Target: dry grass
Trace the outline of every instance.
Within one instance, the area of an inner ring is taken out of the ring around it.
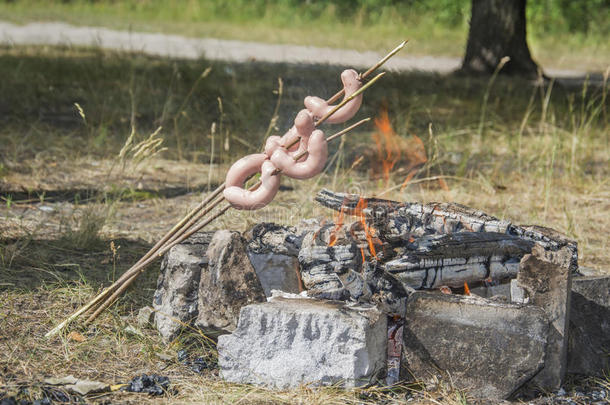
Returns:
[[[95,403],[156,403],[243,403],[250,404],[267,403],[290,404],[371,404],[386,400],[396,404],[408,403],[437,404],[462,404],[468,396],[440,384],[436,390],[426,391],[415,385],[394,388],[390,390],[376,387],[347,391],[332,387],[317,389],[305,387],[288,391],[274,391],[252,386],[226,383],[218,378],[216,369],[206,370],[200,376],[176,360],[176,351],[183,348],[199,355],[214,357],[214,352],[196,332],[185,333],[169,346],[163,344],[154,330],[137,326],[132,306],[124,304],[103,315],[93,326],[76,328],[86,339],[82,342],[75,342],[67,333],[47,341],[43,336],[49,328],[75,308],[90,298],[94,291],[90,285],[77,283],[50,284],[28,291],[11,290],[0,293],[0,344],[3,353],[0,359],[0,394],[4,391],[24,399],[39,399],[43,393],[45,377],[71,375],[112,384],[125,382],[142,373],[156,373],[169,376],[176,392],[162,398],[148,397],[144,394],[118,393],[90,395],[88,402]],[[127,326],[135,327],[143,333],[139,336],[124,331]],[[28,392],[20,392],[20,388],[28,388]]]
[[[277,127],[286,128],[304,94],[325,94],[336,86],[337,67],[313,67],[310,71],[296,67],[260,65],[214,65],[211,77],[193,87],[207,62],[177,62],[88,51],[47,49],[41,53],[28,48],[0,52],[0,72],[12,80],[0,83],[2,94],[11,94],[7,102],[0,101],[0,142],[0,188],[2,201],[0,239],[0,392],[30,386],[30,396],[39,395],[43,377],[70,375],[113,383],[127,380],[142,372],[169,375],[178,392],[162,400],[124,393],[90,399],[94,402],[149,403],[402,403],[413,397],[412,403],[467,404],[468,396],[441,384],[437,389],[422,390],[415,386],[399,388],[391,392],[379,388],[345,391],[330,387],[279,392],[222,382],[213,368],[199,376],[175,360],[179,348],[213,357],[215,353],[195,331],[184,335],[167,347],[152,329],[142,329],[142,337],[125,333],[125,326],[134,325],[137,308],[150,303],[157,275],[154,265],[121,302],[90,327],[74,327],[87,338],[83,343],[69,341],[66,334],[48,341],[42,336],[58,321],[94,296],[95,292],[131,265],[200,198],[200,192],[221,181],[229,163],[237,156],[258,150],[277,99],[272,92],[281,73],[286,83]],[[322,217],[332,221],[332,213],[314,204],[314,192],[322,187],[405,201],[456,201],[518,223],[542,224],[556,229],[579,241],[580,264],[607,271],[610,258],[607,236],[610,230],[610,141],[607,122],[606,87],[534,86],[530,83],[499,78],[491,87],[486,80],[431,75],[393,74],[367,96],[362,115],[374,115],[386,104],[395,131],[402,139],[416,133],[425,145],[428,161],[402,190],[409,162],[397,160],[387,180],[373,176],[375,161],[373,127],[359,132],[332,149],[331,164],[323,175],[305,182],[283,179],[287,187],[270,206],[256,212],[231,211],[210,227],[243,230],[261,220],[295,225],[303,218]],[[172,129],[159,132],[169,150],[133,165],[117,158],[135,124],[137,130],[130,146],[146,140],[159,125]],[[86,126],[72,103],[76,102],[84,107]],[[213,121],[218,125],[212,143],[210,128]],[[137,72],[131,78],[126,84],[124,72]],[[210,167],[211,145],[216,147]],[[187,106],[182,102],[193,94]],[[178,160],[180,146],[184,157]]]

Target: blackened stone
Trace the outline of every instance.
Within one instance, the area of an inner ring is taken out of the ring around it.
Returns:
[[[476,397],[490,399],[505,399],[543,368],[549,324],[544,311],[534,306],[523,306],[501,303],[474,296],[462,296],[418,291],[409,296],[403,334],[403,358],[413,377],[425,383],[444,377],[448,378],[454,386]]]
[[[610,276],[599,276],[597,277],[574,277],[572,283],[571,306],[568,352],[568,373],[603,377],[610,369]]]
[[[209,362],[205,359],[202,357],[197,357],[190,362],[190,367],[192,371],[199,374],[203,372],[205,370],[211,368],[211,366]]]
[[[263,289],[254,269],[247,255],[246,246],[246,241],[239,233],[225,230],[219,230],[214,234],[206,252],[208,264],[201,272],[198,293],[198,316],[194,325],[205,330],[220,331],[233,331],[237,324],[240,309],[244,306],[258,302],[264,302],[266,298]]]
[[[188,352],[184,349],[177,351],[177,357],[179,362],[181,363],[185,363],[188,359]]]
[[[155,323],[158,331],[165,341],[169,341],[175,338],[185,324],[190,324],[198,316],[198,289],[200,280],[201,270],[206,264],[205,253],[212,237],[212,233],[200,233],[195,235],[170,249],[163,260],[156,290],[154,296],[153,306],[155,310]]]
[[[125,391],[131,392],[146,393],[157,396],[165,394],[168,390],[170,385],[170,381],[168,377],[164,376],[160,376],[155,374],[149,375],[143,374],[133,378],[130,382]]]

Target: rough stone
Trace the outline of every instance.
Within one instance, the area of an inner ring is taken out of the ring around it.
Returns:
[[[571,307],[568,351],[568,373],[580,374],[603,377],[610,371],[610,275],[591,277],[575,277],[572,281]]]
[[[239,233],[225,230],[219,230],[214,234],[206,252],[207,264],[201,272],[199,284],[198,301],[198,316],[194,325],[203,329],[231,331],[235,329],[241,307],[252,303],[265,301],[265,294],[254,269],[251,264],[246,251],[246,241]]]
[[[201,268],[206,265],[205,253],[213,233],[200,233],[192,236],[187,240],[171,248],[165,256],[162,265],[153,301],[153,306],[155,310],[155,323],[158,331],[166,342],[176,337],[182,327],[181,322],[188,324],[198,316],[198,289],[200,280]]]
[[[431,379],[448,377],[457,388],[466,390],[473,396],[489,399],[505,399],[543,368],[548,330],[548,319],[541,309],[534,306],[522,306],[491,301],[475,296],[448,295],[429,292],[417,291],[411,295],[408,301],[403,337],[404,341],[403,352],[404,364],[416,379],[426,382]]]
[[[517,285],[525,290],[529,303],[538,306],[544,310],[550,322],[550,327],[544,369],[539,372],[532,381],[533,384],[545,390],[554,391],[560,388],[563,379],[565,375],[567,363],[567,347],[570,303],[571,278],[574,256],[574,251],[570,245],[565,245],[553,251],[537,243],[532,249],[532,253],[524,256],[521,261],[517,279]]]
[[[267,253],[256,253],[248,251],[248,256],[264,291],[266,297],[271,297],[271,290],[279,290],[291,293],[298,293],[303,290],[299,275],[299,263],[297,257],[283,254]]]
[[[297,257],[302,240],[296,228],[278,225],[273,223],[259,223],[243,235],[247,240],[247,253],[267,297],[271,297],[271,290],[278,290],[291,293],[298,293],[304,290],[300,277],[299,264]]]
[[[484,298],[505,299],[506,301],[510,301],[510,283],[503,283],[497,284],[487,285],[483,284],[475,287],[470,287],[470,293]]]
[[[237,329],[233,334],[220,336],[218,341],[219,364],[221,377],[230,382],[259,384],[281,389],[293,388],[305,384],[319,385],[338,384],[348,387],[361,386],[375,380],[380,372],[384,372],[387,347],[387,317],[371,306],[349,306],[342,302],[311,299],[297,299],[275,298],[268,303],[250,305],[242,308]]]

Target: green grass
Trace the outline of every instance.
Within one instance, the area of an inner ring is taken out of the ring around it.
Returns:
[[[329,1],[304,2],[294,1],[274,1],[268,2],[239,0],[228,3],[220,0],[196,0],[172,2],[138,1],[80,1],[54,2],[35,0],[23,0],[0,3],[0,14],[5,19],[20,22],[43,20],[58,20],[80,25],[99,25],[122,29],[175,33],[191,36],[202,36],[263,42],[301,44],[369,50],[390,49],[405,38],[410,38],[409,53],[415,55],[434,55],[463,56],[467,34],[470,2],[466,0],[423,2],[361,1],[357,2]],[[544,66],[556,68],[571,68],[587,70],[604,70],[610,63],[610,48],[606,39],[609,32],[608,7],[598,1],[589,3],[574,10],[556,0],[543,4],[531,3],[528,8],[529,28],[529,40],[535,58]],[[587,13],[587,18],[579,18],[580,13]]]

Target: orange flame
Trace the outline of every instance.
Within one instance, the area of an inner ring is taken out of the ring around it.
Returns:
[[[464,295],[466,295],[470,296],[471,294],[469,287],[467,283],[468,282],[464,282]]]
[[[361,224],[366,238],[370,254],[375,258],[377,258],[376,250],[374,244],[374,237],[377,232],[376,229],[367,224],[364,211],[367,207],[367,200],[361,197],[353,210],[350,210],[350,215],[357,216],[358,220]],[[338,239],[337,234],[344,224],[344,220],[346,205],[342,204],[341,208],[335,219],[335,226],[330,234],[328,246],[331,247],[337,243]],[[360,247],[363,263],[366,261],[364,249]]]
[[[401,152],[397,141],[399,138],[397,134],[392,129],[388,114],[387,109],[383,108],[380,113],[379,117],[375,117],[375,125],[379,131],[372,134],[372,136],[377,148],[377,158],[382,166],[382,174],[385,182],[389,182],[390,172],[401,157]]]
[[[408,173],[401,186],[401,191],[417,173],[418,169],[428,161],[424,144],[420,138],[414,135],[406,139],[398,135],[392,128],[388,114],[387,108],[383,107],[380,112],[379,115],[375,120],[377,131],[371,135],[376,146],[375,157],[379,165],[372,165],[373,169],[381,165],[381,174],[385,182],[388,183],[393,170],[400,161],[401,167],[398,172]]]
[[[329,244],[327,245],[331,247],[336,244],[337,240],[337,233],[341,228],[343,226],[344,218],[344,213],[345,205],[342,205],[340,210],[335,220],[335,227],[331,232],[329,239]]]
[[[373,241],[373,237],[375,232],[374,228],[369,227],[366,221],[364,210],[367,206],[367,200],[361,197],[360,198],[354,211],[354,215],[358,215],[359,220],[363,227],[370,253],[375,259],[377,256]],[[364,260],[364,254],[363,256],[363,262]]]

